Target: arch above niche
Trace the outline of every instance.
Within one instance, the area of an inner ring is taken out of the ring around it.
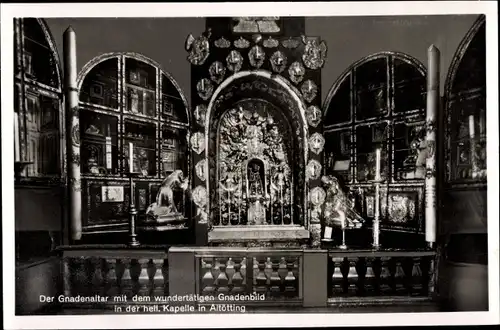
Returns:
[[[284,78],[274,75],[266,71],[261,70],[257,71],[242,71],[226,79],[217,89],[214,93],[207,108],[204,132],[205,138],[205,147],[208,163],[208,171],[213,176],[206,181],[207,192],[212,196],[210,191],[214,189],[216,165],[217,131],[220,119],[226,111],[242,100],[251,98],[268,102],[274,104],[292,127],[292,135],[296,140],[297,151],[300,159],[298,166],[298,179],[295,185],[304,187],[306,182],[305,167],[308,157],[308,129],[306,115],[306,105],[300,96],[300,92],[291,86]],[[301,224],[289,226],[275,226],[271,225],[260,228],[249,226],[245,228],[239,227],[238,232],[233,228],[214,227],[213,231],[209,232],[209,240],[212,242],[232,240],[244,241],[261,240],[265,241],[307,239],[310,233],[304,228],[307,227],[307,189],[303,189],[297,194],[301,211],[300,218]],[[206,207],[209,214],[215,201],[208,200]]]
[[[191,114],[189,104],[182,90],[177,82],[170,73],[162,68],[161,64],[154,60],[142,54],[134,52],[110,52],[95,57],[85,64],[78,75],[77,80],[77,89],[80,91],[87,76],[97,67],[101,64],[109,60],[116,59],[120,68],[117,67],[117,75],[121,73],[123,74],[124,63],[124,59],[132,59],[150,66],[158,70],[159,70],[160,76],[165,76],[170,84],[174,87],[178,95],[174,95],[182,101],[185,112],[187,123],[189,126],[191,122]],[[120,88],[120,82],[118,82],[118,88]],[[120,80],[119,77],[117,76],[117,80]]]

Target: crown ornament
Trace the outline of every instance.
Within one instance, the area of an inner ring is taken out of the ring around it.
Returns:
[[[298,47],[299,45],[299,41],[290,37],[290,38],[287,39],[282,41],[283,48],[284,47],[290,49],[294,49]]]
[[[239,49],[244,49],[249,47],[250,46],[250,42],[242,37],[240,37],[240,38],[234,41],[234,46]]]
[[[278,47],[279,43],[279,41],[271,37],[269,37],[269,38],[263,41],[263,46],[266,48],[274,48]]]
[[[231,45],[230,41],[226,39],[223,37],[220,38],[214,42],[215,47],[220,48],[229,48]]]

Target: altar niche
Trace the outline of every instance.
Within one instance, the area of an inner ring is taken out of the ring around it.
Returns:
[[[291,135],[291,127],[279,108],[267,101],[256,99],[248,99],[235,103],[231,109],[225,111],[221,117],[218,129],[217,154],[217,181],[219,186],[216,190],[217,203],[213,204],[213,225],[217,226],[260,225],[283,225],[300,224],[300,219],[294,216],[293,204],[294,162],[293,158],[295,144]]]

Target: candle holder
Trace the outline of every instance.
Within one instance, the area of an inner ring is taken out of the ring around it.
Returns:
[[[380,184],[384,181],[379,177],[372,181],[375,187],[375,198],[374,217],[372,227],[372,235],[373,239],[372,246],[374,249],[378,249],[381,247],[379,239],[380,233]]]
[[[338,247],[339,249],[346,250],[347,248],[345,237],[345,233],[346,227],[344,224],[341,229],[342,231],[342,244],[339,246]]]
[[[140,242],[137,239],[136,228],[136,224],[137,216],[138,212],[135,205],[135,199],[134,178],[140,177],[141,173],[139,172],[128,172],[127,174],[129,178],[130,191],[129,196],[130,196],[129,203],[129,246],[139,246]]]
[[[25,169],[27,166],[33,164],[33,162],[25,161],[15,161],[14,165],[15,177],[15,181],[16,183],[20,183],[21,178],[21,174]]]

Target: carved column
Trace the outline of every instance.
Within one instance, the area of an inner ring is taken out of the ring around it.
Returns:
[[[426,241],[429,247],[433,247],[436,241],[436,228],[437,212],[436,189],[436,150],[437,146],[436,139],[436,120],[439,107],[439,74],[440,52],[434,45],[430,45],[428,52],[427,94],[427,100],[426,123],[427,130],[426,135],[427,152],[426,167],[425,192],[425,227]]]
[[[81,217],[82,209],[81,190],[80,167],[80,139],[78,99],[77,78],[76,38],[75,33],[71,26],[64,32],[63,40],[64,64],[64,79],[65,107],[67,123],[66,122],[68,176],[69,200],[70,203],[69,212],[71,239],[80,241],[82,233],[82,222]]]

